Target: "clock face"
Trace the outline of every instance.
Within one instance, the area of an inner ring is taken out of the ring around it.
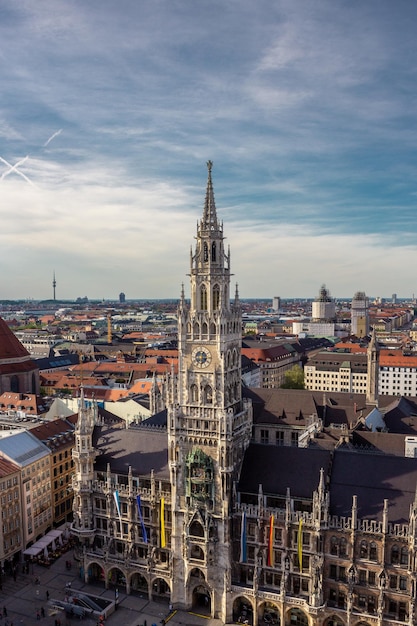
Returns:
[[[206,367],[210,364],[211,360],[211,353],[206,347],[201,347],[194,350],[192,354],[193,363],[197,366],[202,368]]]

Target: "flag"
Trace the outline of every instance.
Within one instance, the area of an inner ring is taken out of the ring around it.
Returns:
[[[301,573],[302,571],[302,526],[303,522],[301,517],[299,521],[298,538],[298,553],[299,569]]]
[[[267,562],[267,566],[269,567],[273,567],[273,554],[274,532],[274,515],[270,515],[269,530],[268,545]]]
[[[165,549],[166,545],[165,520],[164,517],[165,516],[164,509],[165,509],[164,502],[164,498],[161,498],[160,505],[160,547]]]
[[[141,508],[141,498],[139,494],[137,497],[137,502],[138,516],[141,524],[142,534],[142,538],[144,542],[144,543],[148,543],[147,531],[146,530],[143,519]]]
[[[247,561],[247,555],[246,534],[246,513],[245,510],[242,514],[241,527],[241,547],[240,562],[242,563],[246,563]]]
[[[120,531],[122,535],[122,531],[123,533],[121,516],[120,503],[119,494],[117,490],[115,490],[113,494],[115,502],[116,508],[118,515],[120,523]]]

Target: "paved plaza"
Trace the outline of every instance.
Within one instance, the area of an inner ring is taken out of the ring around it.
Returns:
[[[52,607],[51,600],[64,600],[66,594],[65,587],[70,582],[72,589],[113,600],[115,591],[91,584],[86,584],[77,576],[78,568],[73,564],[72,570],[67,570],[66,563],[70,554],[64,554],[47,569],[36,564],[30,567],[29,575],[19,572],[15,582],[12,576],[5,575],[0,593],[0,613],[6,608],[7,616],[0,617],[0,626],[5,626],[7,621],[14,626],[55,626],[58,618],[61,622],[61,626],[75,626],[80,623],[89,626],[96,626],[98,620],[87,616],[81,620],[76,617],[69,618],[63,611],[57,611]],[[168,606],[164,603],[153,602],[144,597],[123,594],[119,588],[118,609],[107,618],[105,626],[159,626],[164,618],[169,626],[223,626],[223,622],[198,615],[191,612],[179,611],[169,614]],[[41,616],[43,608],[46,617],[37,618],[37,612]],[[49,603],[46,597],[49,592]],[[35,583],[36,578],[39,582]]]

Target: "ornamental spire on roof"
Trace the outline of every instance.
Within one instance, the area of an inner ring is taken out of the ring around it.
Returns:
[[[213,230],[218,228],[216,209],[212,181],[211,172],[213,165],[212,161],[209,160],[207,163],[208,172],[208,176],[204,209],[201,225],[203,229]]]

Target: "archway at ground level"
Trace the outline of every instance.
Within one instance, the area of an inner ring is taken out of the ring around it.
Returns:
[[[194,611],[207,615],[211,615],[211,595],[209,590],[206,585],[199,585],[194,588],[192,595],[192,607]]]
[[[280,626],[280,616],[279,609],[277,605],[271,602],[266,602],[261,604],[258,611],[258,620],[263,618],[264,623],[274,625]]]
[[[143,594],[147,596],[148,592],[148,582],[145,577],[141,574],[137,572],[132,574],[130,581],[130,589],[131,593],[138,594]]]
[[[253,608],[250,601],[244,596],[240,596],[235,599],[233,605],[233,621],[238,623],[245,624],[253,625]]]
[[[152,583],[152,599],[155,601],[159,601],[170,602],[170,589],[168,583],[164,579],[160,578],[155,578]]]
[[[91,583],[99,584],[105,587],[105,572],[101,565],[95,562],[91,562],[88,566],[87,572],[88,580]]]
[[[345,622],[342,620],[337,616],[333,615],[325,621],[324,626],[345,626]]]
[[[309,623],[307,615],[300,609],[296,608],[292,608],[287,614],[287,626],[308,626]]]
[[[109,585],[115,588],[118,587],[126,587],[126,580],[125,575],[123,571],[117,567],[113,567],[115,568],[110,569],[108,573],[108,581]]]

